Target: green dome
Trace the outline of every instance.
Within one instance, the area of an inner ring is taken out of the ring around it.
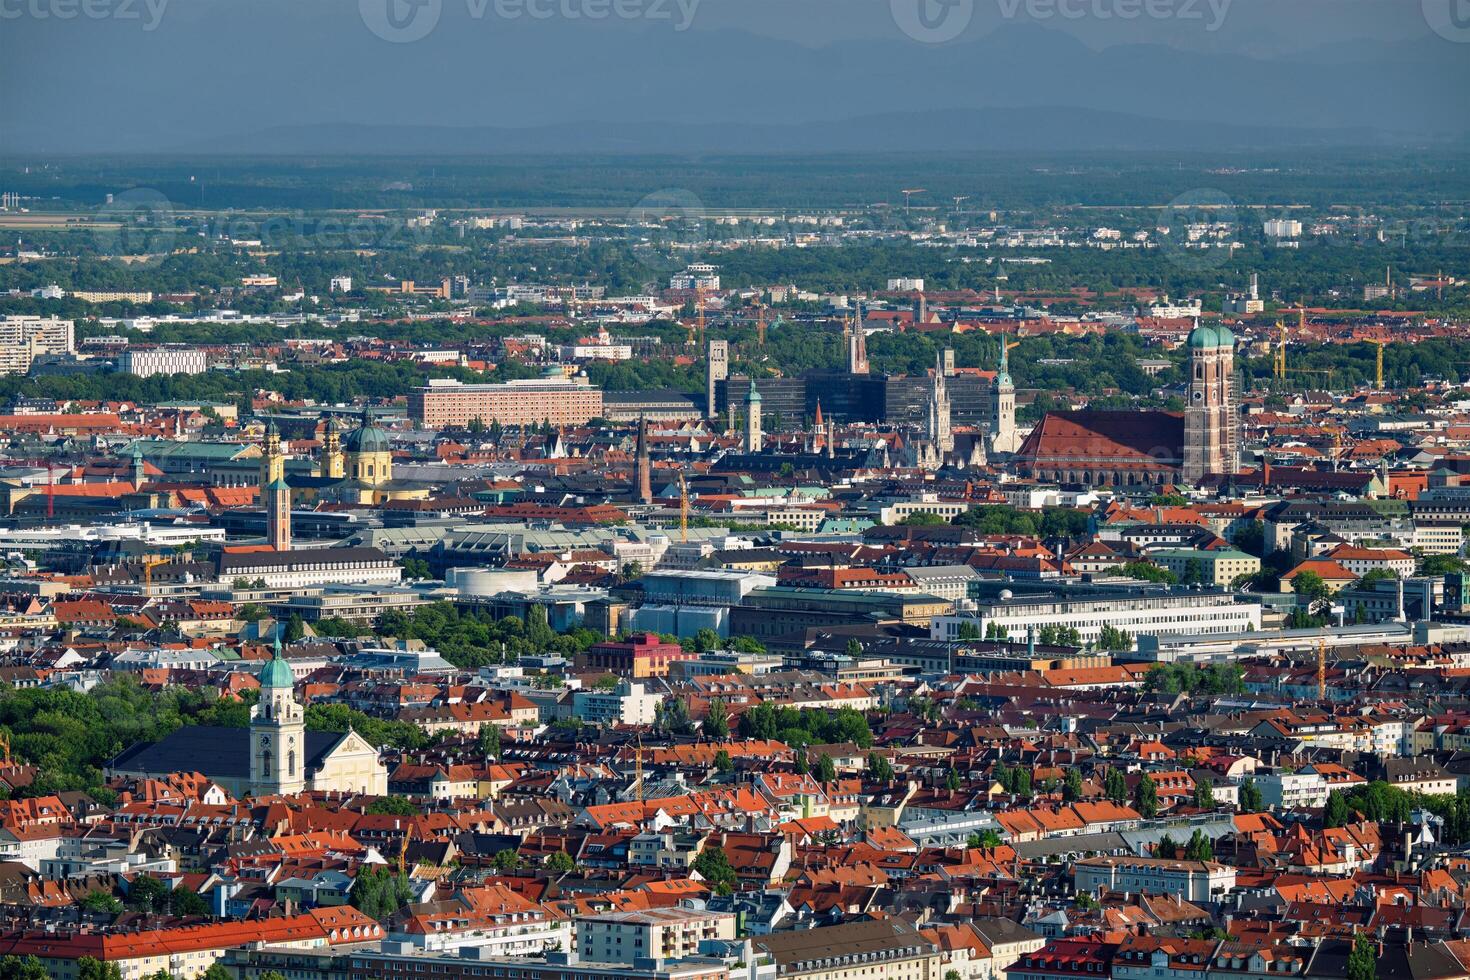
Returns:
[[[363,424],[349,433],[343,441],[344,450],[353,453],[387,453],[391,451],[389,439],[385,431],[375,425],[364,415]]]
[[[280,657],[273,657],[265,666],[258,677],[262,690],[279,689],[290,689],[294,687],[294,675],[288,663]]]
[[[1187,345],[1192,349],[1209,349],[1223,347],[1233,347],[1235,342],[1233,334],[1228,328],[1221,326],[1200,325],[1194,328],[1189,335]]]
[[[762,401],[762,397],[757,389],[752,387],[749,392],[747,399],[747,403],[759,403]]]

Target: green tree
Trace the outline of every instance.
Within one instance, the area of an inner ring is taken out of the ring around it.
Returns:
[[[305,637],[305,626],[304,622],[299,614],[293,613],[287,622],[285,630],[284,641],[288,643],[298,642]]]
[[[1122,805],[1127,799],[1128,793],[1126,778],[1121,770],[1109,767],[1104,778],[1104,794],[1109,801]]]
[[[502,751],[501,738],[501,730],[498,725],[490,724],[482,724],[477,735],[477,743],[480,752],[487,757],[493,759],[498,759]]]
[[[115,897],[112,893],[98,889],[94,889],[86,894],[79,902],[80,907],[90,912],[109,914],[116,914],[122,911],[123,903]],[[3,976],[0,976],[0,980],[4,980]]]
[[[1451,555],[1434,554],[1425,556],[1420,563],[1420,574],[1427,576],[1441,576],[1453,573],[1464,572],[1467,567],[1465,562]]]
[[[211,911],[208,903],[203,897],[193,890],[185,886],[180,885],[173,888],[169,895],[169,909],[173,915],[184,917],[195,916],[209,916]]]
[[[1376,980],[1376,968],[1377,952],[1376,945],[1370,937],[1364,934],[1359,934],[1354,938],[1352,949],[1346,962],[1345,973],[1346,980]]]
[[[1253,779],[1247,778],[1241,785],[1239,791],[1239,801],[1238,808],[1240,812],[1249,813],[1259,812],[1264,809],[1264,803],[1263,794]]]
[[[962,786],[962,781],[957,771],[951,765],[946,772],[945,781],[945,788],[952,792],[960,790]],[[892,772],[891,764],[888,768],[890,773]]]
[[[1107,574],[1115,576],[1122,576],[1157,583],[1172,585],[1178,582],[1177,575],[1151,562],[1137,560],[1128,562],[1111,570]]]
[[[116,963],[106,963],[90,957],[81,957],[77,962],[76,980],[122,980],[120,968]]]
[[[1204,580],[1204,566],[1198,558],[1191,557],[1186,561],[1181,580],[1182,584],[1201,584]]]
[[[1158,815],[1159,803],[1156,784],[1149,774],[1145,773],[1135,786],[1134,799],[1134,808],[1146,819],[1153,819]]]
[[[419,808],[410,800],[401,796],[391,795],[376,798],[367,805],[364,812],[373,815],[388,815],[410,817],[419,815]]]
[[[812,775],[820,783],[829,783],[836,780],[835,764],[828,754],[823,753],[818,756]]]
[[[23,958],[9,955],[0,960],[0,980],[51,980],[50,975],[42,961],[34,955],[29,955]]]
[[[1198,829],[1195,829],[1184,849],[1183,855],[1186,860],[1201,861],[1210,861],[1214,860],[1213,849],[1213,842]]]
[[[573,872],[577,869],[575,861],[566,850],[557,850],[546,859],[545,867],[554,874],[564,874]]]
[[[1080,770],[1074,767],[1068,767],[1063,783],[1063,795],[1065,800],[1069,802],[1075,802],[1082,799],[1084,788]]]
[[[1331,597],[1331,589],[1319,574],[1310,570],[1298,572],[1292,579],[1292,589],[1299,598],[1307,600],[1313,606],[1326,600]]]
[[[863,651],[863,647],[860,641],[855,637],[848,639],[845,645],[845,654],[849,657],[855,659],[861,658]]]
[[[1195,806],[1202,809],[1213,809],[1216,804],[1212,781],[1207,777],[1202,776],[1195,784],[1193,800]]]
[[[868,776],[876,781],[883,782],[890,782],[893,777],[893,767],[887,757],[876,752],[870,752],[867,758],[867,763],[866,767]]]
[[[1324,810],[1324,827],[1329,828],[1343,827],[1350,819],[1350,811],[1344,796],[1340,791],[1334,790],[1329,793]]]
[[[492,865],[499,874],[507,874],[518,869],[521,865],[521,859],[516,850],[508,848],[496,853],[492,859]]]
[[[693,863],[692,868],[711,888],[717,895],[730,895],[734,890],[738,878],[724,850],[717,845],[710,845],[701,850]]]
[[[133,879],[127,890],[127,906],[133,910],[145,913],[162,912],[167,906],[168,888],[160,879],[140,874]]]
[[[384,866],[360,867],[349,894],[351,904],[372,919],[382,920],[387,918],[412,900],[412,890],[407,875]]]
[[[704,735],[709,738],[716,739],[724,739],[729,737],[730,733],[729,716],[725,701],[719,698],[711,699],[702,727]]]
[[[1173,860],[1179,858],[1180,848],[1178,843],[1170,834],[1164,834],[1155,846],[1154,857]]]
[[[734,766],[732,758],[725,749],[720,749],[716,754],[714,758],[714,767],[718,773],[727,774],[734,770]]]

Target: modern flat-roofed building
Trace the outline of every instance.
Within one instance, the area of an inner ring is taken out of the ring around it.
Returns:
[[[119,370],[125,374],[141,377],[160,375],[184,374],[189,375],[204,373],[208,368],[206,353],[201,349],[176,346],[160,346],[144,348],[130,348],[122,352],[119,359]]]
[[[467,425],[477,419],[486,424],[497,422],[503,425],[529,425],[549,422],[554,425],[581,425],[603,414],[602,390],[583,381],[549,378],[541,378],[494,384],[466,384],[450,379],[436,379],[409,392],[408,414],[415,424],[428,429]]]
[[[650,959],[659,960],[684,958],[698,954],[700,943],[709,940],[734,940],[736,928],[736,916],[732,913],[677,907],[606,913],[581,917],[576,920],[578,953],[584,961],[629,963]]]
[[[0,375],[27,373],[38,355],[71,354],[74,350],[74,321],[40,316],[2,316],[0,320]]]
[[[957,640],[967,624],[985,634],[993,623],[1011,637],[1024,637],[1029,629],[1039,630],[1048,625],[1075,627],[1084,643],[1099,641],[1103,627],[1110,626],[1133,635],[1145,633],[1160,636],[1181,634],[1197,636],[1260,630],[1262,611],[1260,600],[1243,600],[1228,592],[1198,588],[1153,586],[1070,586],[1066,589],[1025,591],[1023,583],[1008,583],[1009,589],[978,601],[973,612],[936,616],[931,623],[931,638]]]

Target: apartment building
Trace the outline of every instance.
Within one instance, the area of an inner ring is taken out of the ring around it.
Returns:
[[[73,321],[48,317],[11,315],[0,317],[0,375],[28,373],[36,356],[48,354],[69,354],[75,351]]]
[[[1084,643],[1098,641],[1105,625],[1134,634],[1201,636],[1260,630],[1262,610],[1259,601],[1238,601],[1232,593],[1186,589],[1104,587],[1070,597],[1057,591],[1025,595],[1017,584],[1014,594],[1004,594],[991,601],[980,602],[973,613],[935,616],[931,623],[931,639],[957,640],[964,628],[979,629],[983,636],[993,622],[1009,636],[1020,637],[1049,625],[1075,627]]]
[[[942,950],[901,919],[861,921],[825,927],[770,934],[753,938],[752,943],[757,953],[774,958],[779,977],[809,980],[941,980],[943,973]]]
[[[584,961],[622,963],[650,960],[680,959],[698,954],[700,943],[712,940],[734,940],[737,917],[733,913],[678,907],[605,913],[577,918],[577,952]]]
[[[1097,894],[1099,889],[1115,892],[1145,892],[1153,894],[1169,894],[1186,901],[1197,902],[1217,901],[1235,887],[1236,868],[1211,861],[1195,861],[1123,856],[1103,856],[1079,860],[1074,866],[1074,882],[1077,892]]]
[[[603,415],[603,391],[583,380],[544,378],[493,384],[467,384],[451,379],[436,379],[409,392],[408,414],[415,424],[428,430],[467,425],[477,419],[487,425],[493,422],[513,426],[536,425],[546,422],[556,425],[580,425]]]

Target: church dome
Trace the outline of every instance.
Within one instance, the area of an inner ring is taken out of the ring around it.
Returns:
[[[351,431],[343,441],[345,451],[353,453],[387,453],[391,451],[389,439],[385,431],[373,424],[364,412],[363,425]]]
[[[263,690],[280,689],[290,689],[294,687],[294,675],[287,661],[279,657],[273,657],[262,670],[258,679]]]
[[[1227,327],[1221,326],[1199,325],[1192,330],[1188,337],[1187,346],[1192,349],[1208,349],[1226,347],[1234,348],[1235,340],[1234,335]]]

